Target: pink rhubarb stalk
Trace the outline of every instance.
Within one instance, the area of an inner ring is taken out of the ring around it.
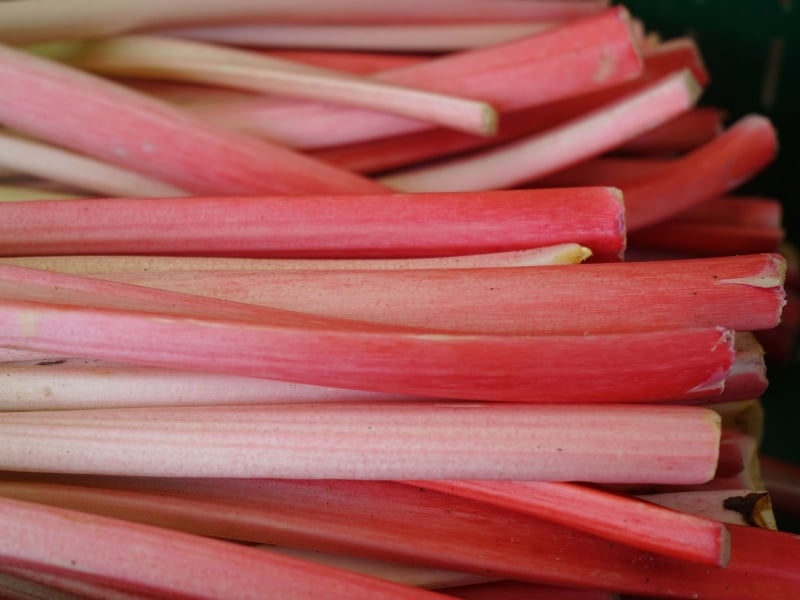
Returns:
[[[743,118],[711,142],[678,160],[660,174],[624,187],[627,225],[633,231],[660,222],[706,200],[712,199],[734,189],[765,167],[774,157],[777,146],[776,134],[770,122],[764,117],[752,115]]]
[[[163,197],[188,196],[186,191],[160,181],[71,152],[34,141],[0,133],[0,164],[17,172],[57,182],[98,194],[114,196]]]
[[[641,71],[641,60],[630,33],[627,13],[619,7],[590,18],[579,20],[540,34],[485,48],[447,55],[418,64],[377,74],[376,78],[384,82],[485,101],[502,112],[537,106],[609,87],[637,76]],[[428,126],[419,121],[359,110],[306,103],[258,99],[199,108],[194,114],[240,130],[259,134],[287,145],[304,148],[317,148],[422,130]]]
[[[327,597],[352,598],[432,598],[438,597],[430,592],[250,548],[173,531],[4,498],[0,503],[3,534],[0,544],[0,565],[25,567],[56,574],[69,574],[79,579],[109,584],[119,588],[162,596],[187,595],[193,598],[262,598],[266,595],[288,599],[306,597],[324,589]]]
[[[443,126],[483,135],[492,134],[496,129],[497,114],[488,103],[389,84],[375,80],[256,53],[152,35],[129,35],[82,44],[76,57],[67,59],[75,66],[108,76],[139,77],[191,82],[324,102],[330,102],[397,114]]]
[[[517,511],[593,534],[603,538],[652,552],[688,561],[724,567],[729,562],[730,544],[728,530],[720,523],[670,510],[635,499],[575,484],[546,481],[421,481],[410,484],[468,498]]]
[[[393,327],[364,322],[340,320],[43,271],[4,266],[0,270],[0,346],[136,364],[270,378],[305,383],[393,393],[483,400],[569,402],[591,398],[593,402],[611,402],[703,399],[719,394],[734,360],[733,335],[729,330],[715,328],[599,335],[553,336],[480,335]]]
[[[652,331],[686,328],[719,326],[742,331],[770,329],[779,324],[786,295],[782,287],[785,261],[778,253],[690,260],[650,261],[535,267],[422,269],[240,270],[178,268],[160,271],[147,268],[136,271],[110,272],[97,268],[80,270],[83,275],[142,286],[336,318],[403,326],[487,334],[496,333],[527,335],[572,335]],[[45,262],[23,261],[41,267]],[[646,297],[647,310],[639,309]]]
[[[598,260],[618,260],[625,245],[622,200],[616,190],[605,188],[499,191],[465,194],[441,194],[231,197],[95,200],[0,204],[0,255],[13,256],[53,254],[150,254],[211,256],[325,258],[427,257],[515,250],[572,242],[589,247]]]
[[[559,25],[560,21],[521,21],[513,22],[396,24],[281,23],[239,24],[200,28],[178,29],[164,32],[171,35],[209,42],[251,47],[280,48],[300,48],[394,52],[449,52],[505,43],[518,38],[543,32]]]
[[[552,481],[572,480],[611,483],[700,484],[713,478],[719,453],[720,419],[712,410],[696,407],[615,405],[451,404],[428,402],[361,402],[254,406],[45,411],[0,414],[0,468],[15,471],[173,477],[250,477],[332,479],[510,479]]]
[[[700,89],[692,75],[686,70],[654,83],[641,91],[546,132],[473,155],[384,176],[379,181],[392,188],[407,191],[461,191],[503,188],[538,178],[607,151],[689,109],[699,97]]]
[[[126,31],[192,25],[239,22],[251,22],[255,20],[299,22],[427,22],[433,21],[479,22],[490,20],[547,20],[579,17],[594,14],[608,5],[607,0],[591,0],[584,2],[541,1],[520,3],[515,1],[500,0],[487,3],[481,0],[442,0],[433,5],[423,0],[410,0],[400,5],[381,5],[368,0],[343,0],[334,4],[292,0],[274,1],[267,5],[249,0],[233,0],[222,4],[209,0],[193,0],[190,11],[182,3],[166,6],[156,0],[121,0],[108,5],[98,5],[90,0],[38,0],[26,6],[4,5],[0,11],[0,40],[17,44],[91,37],[104,37]]]
[[[168,183],[193,193],[224,193],[229,194],[341,192],[362,193],[379,191],[380,186],[370,181],[275,145],[236,134],[199,121],[166,104],[92,75],[7,47],[0,47],[0,77],[4,82],[4,92],[0,98],[0,121],[17,130]]]

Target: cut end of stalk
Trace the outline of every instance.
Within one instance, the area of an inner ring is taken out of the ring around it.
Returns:
[[[736,356],[735,341],[736,337],[734,332],[730,330],[722,328],[717,328],[720,333],[720,337],[717,343],[712,350],[721,344],[727,346],[731,360],[731,366],[728,368],[722,368],[717,370],[704,382],[696,386],[690,390],[691,394],[710,392],[716,390],[721,394],[725,389],[726,380],[731,371],[735,362]],[[709,411],[714,414],[708,416],[712,419],[716,419],[718,423],[721,422],[719,415],[713,411]]]
[[[684,82],[689,100],[690,105],[694,105],[698,101],[704,90],[702,85],[689,69],[685,69],[681,72],[681,76]]]
[[[626,232],[627,230],[624,194],[621,189],[614,187],[608,187],[606,189],[610,195],[616,200],[620,208],[617,218],[616,230],[622,234],[621,247],[618,256],[619,260],[623,260],[624,258],[627,247],[627,237]]]
[[[481,103],[481,134],[488,136],[492,136],[496,135],[498,130],[499,116],[494,107],[487,103]]]
[[[784,257],[776,253],[765,255],[771,258],[769,263],[760,274],[752,277],[719,280],[715,284],[722,285],[736,284],[767,289],[780,288],[784,285],[786,276],[787,262]]]

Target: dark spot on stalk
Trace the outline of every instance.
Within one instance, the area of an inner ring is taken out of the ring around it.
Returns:
[[[723,501],[723,508],[734,511],[740,514],[749,526],[764,527],[766,526],[761,516],[761,511],[770,506],[770,500],[767,492],[755,492],[742,496],[734,496],[727,498]]]
[[[47,366],[63,364],[67,361],[64,359],[58,359],[60,360],[44,361],[42,361],[35,364],[38,366]]]

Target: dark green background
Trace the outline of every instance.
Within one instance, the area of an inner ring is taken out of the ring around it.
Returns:
[[[741,191],[768,195],[781,199],[784,204],[784,220],[788,239],[796,246],[800,245],[800,76],[800,2],[772,0],[630,0],[622,2],[636,16],[642,19],[650,31],[658,31],[666,38],[689,34],[697,40],[713,80],[700,102],[729,110],[731,120],[748,113],[759,113],[770,117],[777,128],[781,147],[777,161]],[[768,363],[770,387],[764,399],[766,414],[766,432],[763,452],[800,463],[800,352],[796,346],[791,364]],[[777,68],[776,86],[773,93],[764,89],[765,73],[771,60]]]

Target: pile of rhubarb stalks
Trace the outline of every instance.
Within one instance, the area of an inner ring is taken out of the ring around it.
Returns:
[[[732,194],[774,159],[778,139],[768,119],[754,114],[730,124],[722,107],[697,106],[710,77],[692,39],[662,39],[625,10],[600,0],[281,1],[11,0],[0,9],[0,597],[25,599],[250,598],[426,598],[598,600],[614,598],[787,599],[800,597],[800,537],[778,531],[769,497],[797,510],[797,468],[760,457],[767,357],[788,357],[798,328],[797,261],[783,241],[779,200]]]

